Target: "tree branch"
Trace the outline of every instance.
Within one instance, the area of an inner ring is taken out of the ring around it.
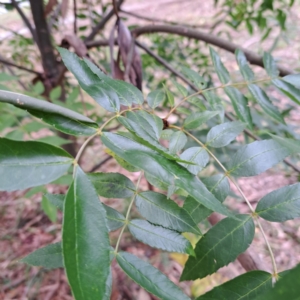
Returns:
[[[12,5],[13,5],[21,17],[23,21],[31,33],[32,36],[34,41],[37,43],[37,38],[36,33],[32,26],[30,22],[19,6],[18,2],[14,1],[16,0],[11,0]]]
[[[140,35],[151,33],[167,33],[174,34],[203,41],[207,43],[211,44],[228,51],[234,53],[236,49],[240,49],[244,52],[247,59],[251,64],[256,65],[263,67],[263,62],[262,57],[253,52],[243,48],[237,45],[226,40],[213,35],[186,27],[165,25],[150,25],[136,28],[132,31],[132,35],[136,37]],[[279,71],[281,76],[283,76],[294,73],[293,71],[287,68],[278,66]]]
[[[91,33],[85,38],[84,42],[86,43],[93,40],[99,31],[103,29],[106,24],[111,18],[114,14],[114,8],[112,8],[94,28],[93,28]],[[117,8],[119,9],[121,5],[124,1],[125,0],[119,0],[117,4]]]
[[[77,32],[77,1],[75,0],[73,0],[73,6],[74,20],[73,27],[73,31],[76,36]]]
[[[136,44],[143,49],[151,56],[157,60],[159,62],[167,69],[177,77],[181,79],[190,86],[193,90],[197,92],[199,89],[190,81],[177,71],[168,63],[160,57],[154,53],[144,45],[136,41]],[[300,168],[299,168],[287,159],[282,160],[286,165],[290,166],[293,170],[299,173],[300,173]],[[255,140],[260,140],[262,139],[258,136],[254,134],[249,130],[245,128],[244,132],[250,137]],[[231,121],[236,121],[236,119],[231,115],[227,112],[225,112],[225,117]]]

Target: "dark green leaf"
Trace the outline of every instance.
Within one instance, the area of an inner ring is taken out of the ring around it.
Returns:
[[[271,78],[276,77],[280,74],[279,73],[277,69],[276,63],[273,57],[269,53],[265,52],[264,51],[263,60],[264,66],[265,68],[267,73]]]
[[[144,100],[142,92],[137,88],[131,84],[124,81],[118,80],[114,80],[105,75],[101,70],[88,59],[84,58],[85,63],[86,63],[93,73],[97,75],[102,81],[102,84],[106,86],[110,89],[115,91],[119,98],[120,103],[126,106],[127,106],[131,107],[132,103],[141,104],[145,101]]]
[[[235,219],[230,218],[226,218],[222,220],[210,229],[198,242],[195,249],[196,257],[189,257],[181,276],[181,280],[194,280],[199,278],[203,278],[208,275],[212,274],[220,268],[235,260],[237,256],[245,251],[253,241],[255,226],[251,216],[247,215],[237,215]]]
[[[236,121],[232,122],[228,122],[212,127],[208,133],[207,138],[206,145],[211,147],[218,148],[223,147],[227,145],[237,137],[245,128],[245,124],[239,121]]]
[[[106,281],[109,274],[110,262],[110,249],[108,233],[108,228],[106,220],[106,212],[103,206],[99,200],[98,196],[91,182],[81,169],[77,166],[74,177],[74,181],[70,187],[66,196],[64,208],[64,215],[62,239],[64,263],[67,275],[75,300],[86,300],[103,299],[106,287]]]
[[[162,103],[165,99],[166,95],[164,91],[165,90],[160,89],[158,90],[156,90],[149,93],[147,97],[147,101],[149,106],[153,109],[154,109]]]
[[[259,202],[256,208],[256,213],[263,218],[269,221],[274,222],[282,222],[296,218],[300,218],[300,183],[292,185],[283,187],[272,192],[263,197]]]
[[[52,222],[56,222],[57,218],[57,209],[46,197],[42,197],[42,199],[41,206],[44,212]]]
[[[283,160],[284,158],[293,153],[293,151],[285,146],[280,144],[273,140],[266,140],[262,141],[257,141],[247,145],[241,147],[235,154],[229,164],[228,167],[230,174],[236,176],[240,176],[244,177],[257,175],[265,171]]]
[[[209,161],[209,156],[207,152],[204,148],[200,147],[193,147],[186,149],[180,156],[181,159],[189,161],[194,163],[197,165],[191,165],[180,163],[183,166],[189,170],[192,174],[196,175],[206,166]]]
[[[148,263],[144,261],[129,253],[123,252],[119,252],[116,257],[117,262],[126,274],[133,280],[146,290],[161,299],[170,300],[189,300],[189,298],[171,281],[162,273],[157,269]]]
[[[220,58],[220,57],[214,49],[210,47],[210,55],[212,59],[214,66],[214,67],[221,82],[224,84],[228,83],[230,80],[230,76],[228,71],[224,66]]]
[[[235,52],[236,59],[238,63],[240,70],[241,73],[244,79],[248,81],[253,81],[254,79],[254,74],[251,68],[250,68],[245,55],[242,50],[238,49]]]
[[[187,142],[187,138],[185,134],[181,131],[178,131],[173,133],[170,139],[169,146],[169,148],[170,152],[174,154],[177,153],[184,147]]]
[[[201,76],[196,72],[191,69],[186,67],[182,67],[182,72],[195,84],[197,88],[201,90],[207,88],[207,83],[203,77]]]
[[[117,173],[89,173],[88,176],[94,186],[96,190],[99,195],[108,198],[126,198],[130,197],[134,194],[135,188],[134,184],[125,176],[121,174]]]
[[[158,226],[153,225],[144,220],[137,219],[130,221],[128,227],[131,233],[134,237],[142,242],[151,246],[152,247],[164,250],[171,252],[184,253],[191,255],[194,255],[194,251],[189,241],[185,238],[179,233],[175,231]]]
[[[221,285],[214,288],[214,289],[199,297],[195,300],[249,300],[257,299],[256,297],[264,293],[268,288],[272,288],[272,275],[264,271],[252,271],[241,275]]]
[[[174,183],[176,187],[181,188],[186,191],[199,202],[211,209],[225,215],[232,215],[232,213],[225,207],[209,192],[201,181],[187,170],[174,161],[170,161],[155,151],[143,145],[142,145],[131,139],[117,134],[105,132],[101,137],[103,143],[118,155],[130,163],[142,169],[166,184],[168,186]]]
[[[253,127],[252,123],[252,119],[250,111],[248,104],[248,100],[240,91],[233,87],[228,86],[224,88],[226,93],[230,99],[237,115],[240,120],[247,124],[250,129],[254,128]]]
[[[20,261],[33,266],[41,266],[47,269],[61,268],[63,265],[62,252],[61,243],[59,242],[60,243],[50,244],[35,251],[30,254],[22,259]]]
[[[228,195],[230,191],[230,186],[227,177],[218,174],[207,178],[202,178],[202,182],[206,185],[207,189],[222,203]],[[188,211],[194,220],[197,224],[207,218],[213,211],[207,208],[198,202],[193,198],[189,196],[184,202],[183,208]]]
[[[146,191],[138,194],[136,198],[136,205],[138,209],[142,216],[152,223],[158,225],[180,232],[191,232],[195,234],[201,234],[199,229],[191,217],[184,209],[180,207],[173,201],[168,199],[165,195],[150,191]]]
[[[124,225],[125,217],[116,210],[104,204],[103,205],[104,209],[105,207],[107,220],[108,230],[110,231],[114,231],[123,226]]]
[[[68,153],[61,149],[45,143],[30,141],[16,141],[0,138],[0,190],[4,190],[8,191],[25,189],[31,187],[49,183],[60,177],[67,172],[68,168],[72,165],[73,159]]]
[[[287,82],[294,86],[298,89],[300,89],[300,74],[289,74],[291,75],[284,76],[282,79]]]
[[[285,275],[276,283],[274,288],[269,288],[267,292],[262,294],[260,297],[256,298],[256,300],[280,300],[284,299],[293,300],[299,300],[299,294],[300,290],[299,287],[300,269],[300,265],[297,265],[296,267],[291,270]]]
[[[90,135],[94,134],[97,130],[98,126],[94,121],[80,114],[68,109],[51,103],[46,101],[37,99],[23,95],[15,93],[4,91],[0,91],[0,102],[7,103],[11,104],[21,109],[26,110],[33,115],[41,119],[45,122],[53,126],[58,130],[62,131],[69,134],[80,135]]]
[[[198,127],[210,119],[219,114],[220,114],[220,111],[206,111],[202,112],[199,112],[193,113],[186,118],[183,125],[187,129],[194,129]]]
[[[103,83],[103,82],[90,68],[85,61],[80,59],[77,55],[63,48],[58,48],[58,50],[66,67],[76,78],[82,89],[88,93],[97,103],[107,110],[111,112],[118,112],[120,109],[120,103],[119,98],[115,91],[109,86]]]
[[[64,194],[53,194],[48,193],[44,194],[44,196],[49,202],[61,211],[63,211],[64,202],[65,196]]]
[[[281,123],[285,124],[284,120],[277,108],[272,103],[267,95],[261,88],[256,85],[252,84],[248,85],[248,87],[251,94],[254,98],[260,105],[264,111],[266,113],[277,121]]]
[[[298,104],[300,104],[300,89],[291,84],[290,83],[283,80],[275,79],[273,79],[272,82],[279,90],[293,101]]]

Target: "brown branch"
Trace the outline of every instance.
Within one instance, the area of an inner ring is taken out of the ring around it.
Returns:
[[[3,64],[15,67],[21,70],[23,70],[29,72],[38,76],[42,76],[42,73],[35,71],[19,65],[17,65],[14,63],[7,60],[1,56],[0,59],[0,63],[4,63]]]
[[[74,20],[73,27],[73,31],[76,36],[77,32],[77,1],[75,0],[73,0],[73,8]]]
[[[113,156],[109,156],[107,157],[103,160],[97,164],[88,171],[88,173],[90,173],[94,172],[98,169],[104,164],[113,158],[111,157]]]
[[[141,48],[145,50],[148,54],[154,58],[159,62],[167,69],[177,77],[181,79],[191,87],[194,91],[198,92],[199,89],[190,81],[182,75],[177,71],[169,64],[160,57],[154,53],[144,45],[143,44]],[[293,170],[299,173],[300,173],[300,168],[299,168],[287,159],[282,160],[286,165],[290,166]],[[254,134],[249,130],[245,128],[244,132],[250,137],[255,140],[260,140],[262,139],[258,136]],[[231,121],[236,121],[236,119],[231,115],[227,112],[225,112],[225,117]],[[139,47],[142,44],[136,41],[136,43]]]
[[[247,59],[251,64],[256,65],[263,67],[263,62],[262,57],[253,52],[243,48],[229,41],[210,34],[189,28],[185,27],[178,26],[162,25],[149,25],[145,26],[136,28],[132,31],[132,35],[136,37],[140,35],[151,33],[167,33],[174,34],[203,41],[221,48],[233,53],[238,49],[240,49],[244,52]],[[281,76],[283,76],[294,73],[293,71],[285,67],[277,66]]]
[[[12,5],[13,5],[21,17],[23,21],[29,30],[32,36],[34,41],[37,43],[37,38],[36,33],[32,26],[30,22],[19,6],[18,2],[14,0],[11,0]]]
[[[103,29],[107,22],[111,19],[114,14],[114,8],[112,8],[94,28],[93,28],[91,33],[85,38],[84,42],[86,43],[93,40],[99,31]],[[119,0],[117,6],[118,10],[119,9],[121,5],[124,1],[125,0]]]
[[[240,254],[237,258],[239,262],[246,271],[259,270],[267,270],[267,268],[256,253],[250,248],[248,248],[244,253]],[[222,220],[221,216],[215,213],[212,213],[208,218],[209,222],[213,225],[217,224],[218,222]]]

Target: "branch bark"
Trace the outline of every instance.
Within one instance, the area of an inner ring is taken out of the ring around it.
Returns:
[[[93,29],[91,33],[85,38],[84,42],[86,43],[92,41],[100,30],[102,30],[106,24],[112,17],[114,14],[114,8],[112,8],[103,18]],[[118,10],[119,9],[121,5],[124,1],[125,0],[119,0],[117,6]]]
[[[27,68],[16,64],[12,62],[7,60],[1,56],[0,57],[0,63],[4,63],[3,64],[18,68],[18,69],[26,71],[30,73],[32,73],[38,76],[43,76],[41,75],[43,74],[38,72]]]

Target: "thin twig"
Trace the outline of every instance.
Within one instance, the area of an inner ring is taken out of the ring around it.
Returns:
[[[42,73],[32,70],[22,66],[16,64],[10,61],[9,61],[1,56],[0,59],[0,63],[4,63],[3,64],[18,68],[18,69],[26,71],[34,74],[38,76],[42,76]]]
[[[74,20],[73,27],[73,31],[76,36],[77,32],[77,1],[75,0],[73,0],[73,8]]]
[[[91,173],[97,170],[98,169],[107,162],[112,159],[112,156],[109,156],[107,157],[103,160],[91,168],[88,172],[89,173]]]

